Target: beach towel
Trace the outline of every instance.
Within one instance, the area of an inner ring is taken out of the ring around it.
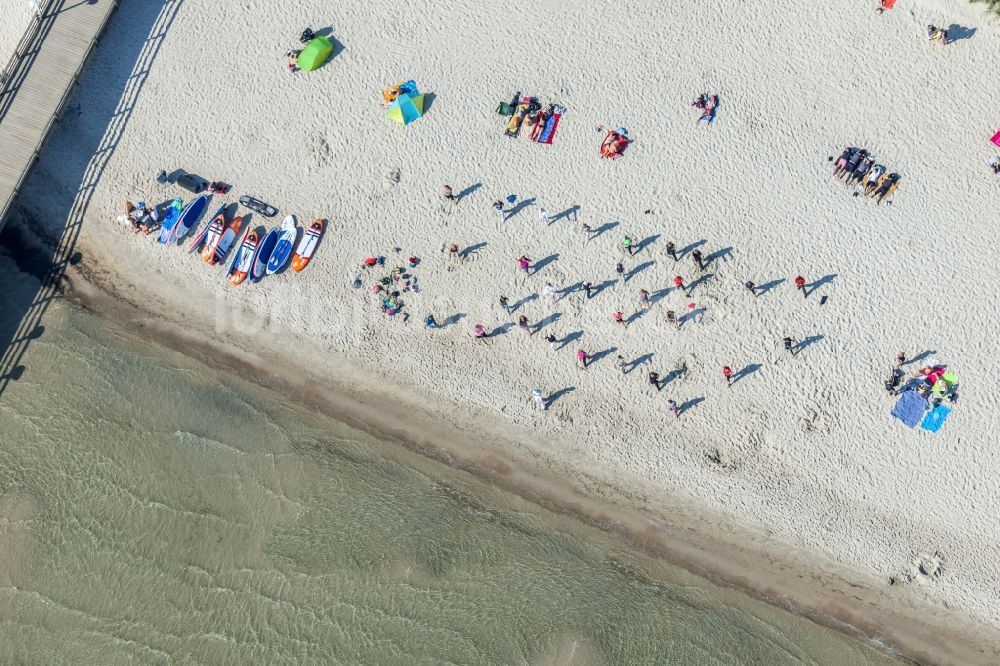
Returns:
[[[1000,130],[998,130],[991,138],[991,142],[999,147],[1000,147]]]
[[[546,119],[545,124],[537,139],[537,143],[547,144],[551,144],[562,114],[566,109],[563,107],[554,107],[553,111]]]
[[[506,136],[517,137],[520,130],[521,124],[525,116],[525,112],[523,108],[519,108],[518,112],[510,118],[506,127],[505,132]]]
[[[920,427],[925,430],[931,432],[937,432],[942,426],[950,413],[952,408],[943,405],[939,405],[928,411],[921,422]]]
[[[927,409],[928,402],[926,398],[916,392],[911,390],[903,393],[898,400],[891,413],[894,416],[911,428],[915,427],[920,421]]]

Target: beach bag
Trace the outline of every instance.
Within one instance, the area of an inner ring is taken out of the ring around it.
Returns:
[[[496,114],[503,116],[510,116],[514,114],[515,109],[514,105],[504,102],[500,102],[496,110]]]

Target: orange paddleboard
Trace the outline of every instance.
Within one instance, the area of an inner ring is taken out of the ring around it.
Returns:
[[[219,263],[225,257],[240,231],[244,220],[243,216],[237,216],[227,225],[219,239],[213,252],[209,255],[206,250],[202,255],[203,259],[212,265]]]
[[[316,219],[305,232],[293,256],[291,266],[293,271],[298,272],[305,268],[309,263],[317,248],[321,237],[324,231],[325,223],[324,219]]]

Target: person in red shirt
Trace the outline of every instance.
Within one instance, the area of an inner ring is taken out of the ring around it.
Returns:
[[[727,382],[727,386],[731,386],[732,380],[732,376],[733,372],[729,366],[723,366],[722,372]]]
[[[617,323],[622,324],[624,325],[624,321],[622,313],[619,311],[615,311],[612,315],[613,320]]]
[[[794,282],[797,289],[802,291],[804,297],[808,296],[807,295],[805,284],[805,279],[802,275],[795,277]]]
[[[676,288],[683,290],[685,294],[685,296],[689,296],[688,290],[684,283],[682,276],[675,276],[673,281]]]

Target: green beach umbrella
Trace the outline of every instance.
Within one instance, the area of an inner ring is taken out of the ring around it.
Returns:
[[[403,125],[407,125],[411,122],[422,116],[424,98],[423,94],[413,95],[406,93],[399,95],[386,112],[385,116]]]
[[[299,54],[297,60],[297,66],[303,70],[308,71],[312,71],[317,69],[324,64],[332,52],[333,48],[332,42],[327,38],[322,36],[318,36],[311,40],[302,50]]]

